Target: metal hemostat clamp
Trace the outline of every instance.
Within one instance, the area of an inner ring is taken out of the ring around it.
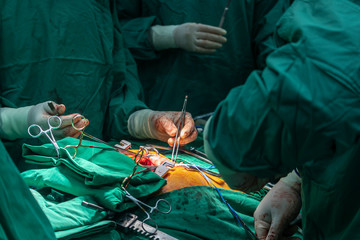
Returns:
[[[131,149],[131,143],[125,140],[121,140],[119,144],[115,144],[115,147],[125,150],[129,149],[130,147]]]
[[[115,220],[118,225],[123,227],[127,229],[130,229],[148,237],[149,239],[160,240],[178,240],[178,239],[171,236],[145,223],[141,222],[135,214],[128,213]],[[150,231],[155,233],[151,234],[143,229],[143,227]]]
[[[161,177],[163,177],[171,168],[175,166],[175,163],[171,161],[166,160],[163,162],[156,168],[155,173]]]

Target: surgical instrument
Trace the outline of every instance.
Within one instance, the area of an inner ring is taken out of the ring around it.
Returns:
[[[197,158],[203,161],[212,165],[214,164],[208,159],[207,158],[206,154],[199,151],[192,147],[190,147],[189,150],[187,150],[183,148],[179,148],[179,151]],[[157,145],[151,144],[146,144],[146,146],[153,147],[159,149],[167,150],[171,150],[172,148],[164,146]]]
[[[164,240],[177,240],[179,239],[173,237],[166,233],[159,230],[160,229],[157,230],[153,227],[149,225],[138,220],[138,216],[134,214],[130,213],[127,213],[123,215],[116,219],[116,223],[120,226],[124,228],[125,232],[129,229],[130,230],[134,231],[139,234],[141,234],[149,238],[149,239]],[[146,228],[152,232],[156,232],[154,234],[150,234],[142,229]]]
[[[87,207],[102,211],[106,210],[105,209],[105,208],[100,206],[86,201],[82,201],[81,205]]]
[[[57,129],[61,126],[62,122],[61,118],[57,116],[52,116],[48,118],[48,123],[49,129],[45,130],[42,129],[40,125],[36,124],[33,124],[28,127],[28,132],[31,137],[36,138],[40,137],[43,134],[48,138],[55,148],[58,158],[60,157],[59,149],[60,149],[56,141],[52,132],[53,129]]]
[[[53,102],[49,101],[48,104],[49,107],[53,112],[55,109]]]
[[[75,119],[80,118],[82,120],[89,121],[82,115],[75,115],[72,120],[72,124],[73,128],[81,133],[81,139],[84,136],[88,137],[90,139],[94,140],[94,141],[102,143],[109,146],[113,148],[110,144],[104,141],[89,134],[85,133],[85,131],[84,130],[87,125],[85,124],[81,127],[79,128],[75,126],[74,121]]]
[[[228,0],[227,4],[222,15],[219,25],[219,28],[222,28],[225,18],[226,15],[229,8],[229,3],[230,5],[231,0]]]
[[[151,214],[155,211],[157,211],[164,214],[169,214],[171,211],[171,205],[167,200],[163,199],[158,199],[156,202],[154,207],[151,206],[139,200],[133,196],[123,187],[122,188],[125,192],[125,196],[135,203],[146,215],[146,217],[142,222],[142,229],[150,234],[154,234],[157,232],[158,228],[158,224],[151,218]],[[150,229],[146,229],[146,222],[150,223],[151,221],[154,226],[155,229],[151,229],[153,230],[152,232]],[[167,208],[168,206],[168,210],[166,211],[161,210],[160,207],[162,208]],[[146,211],[144,207],[150,208],[150,212]]]
[[[178,152],[180,144],[180,137],[181,131],[184,125],[186,113],[186,108],[188,96],[186,94],[184,101],[179,120],[176,133],[175,139],[172,152],[171,161],[175,162],[177,157]],[[175,157],[174,155],[175,152]]]
[[[89,134],[84,131],[87,125],[88,124],[86,124],[88,120],[82,115],[78,114],[73,117],[72,122],[72,127],[76,130],[80,132],[81,134],[79,138],[79,143],[76,145],[68,145],[64,147],[65,149],[70,147],[74,148],[75,154],[74,152],[73,158],[76,156],[78,148],[81,147],[87,147],[98,148],[108,150],[114,150],[120,152],[125,151],[128,153],[133,153],[127,150],[128,149],[130,148],[130,143],[126,141],[121,141],[120,144],[117,144],[114,146],[104,141]],[[84,136],[88,138],[97,142],[105,144],[105,145],[109,147],[103,147],[91,145],[83,145],[81,144]],[[75,126],[75,120],[80,117],[80,120],[84,120],[85,122],[84,126],[78,127]]]

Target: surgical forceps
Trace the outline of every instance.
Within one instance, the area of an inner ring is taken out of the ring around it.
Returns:
[[[82,147],[86,147],[99,148],[104,149],[115,150],[115,148],[108,143],[104,141],[89,134],[85,133],[84,129],[85,129],[87,125],[85,124],[81,127],[76,127],[74,121],[78,118],[80,118],[80,120],[85,120],[86,122],[88,121],[83,115],[77,114],[79,115],[75,115],[72,120],[72,126],[73,128],[81,133],[79,140],[79,143],[76,145],[68,145],[63,148],[73,147],[75,152],[73,156],[71,157],[73,158],[76,156],[78,148],[82,146]],[[84,136],[88,137],[90,139],[94,140],[94,141],[102,143],[110,147],[107,148],[96,146],[91,145],[91,146],[81,144]]]
[[[142,227],[146,232],[150,234],[154,234],[157,232],[158,228],[158,224],[151,218],[151,214],[155,211],[157,211],[164,214],[169,214],[171,211],[171,205],[167,200],[163,199],[158,199],[156,202],[154,208],[149,205],[137,199],[133,196],[123,187],[122,188],[126,194],[125,196],[135,203],[142,210],[143,210],[147,217],[142,221]],[[145,225],[143,225],[147,222],[152,222],[155,227],[155,231],[150,231],[146,229]],[[168,211],[164,211],[158,208],[162,205],[167,208],[168,206]],[[151,211],[146,211],[144,207],[148,207]]]
[[[59,148],[59,147],[53,135],[52,131],[53,129],[57,129],[61,126],[62,122],[61,118],[57,116],[52,116],[48,118],[48,123],[49,129],[45,130],[42,129],[40,125],[36,124],[33,124],[28,127],[28,132],[31,137],[36,138],[40,137],[43,134],[48,138],[55,148],[58,158],[60,157]]]
[[[181,113],[180,118],[177,127],[177,129],[174,144],[172,152],[171,161],[176,162],[177,155],[179,150],[180,142],[180,134],[183,127],[185,123],[186,110],[187,100],[188,96],[186,95],[184,100],[183,107],[181,111]],[[175,153],[175,157],[174,155]]]

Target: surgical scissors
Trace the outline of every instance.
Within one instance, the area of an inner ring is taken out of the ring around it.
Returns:
[[[150,234],[154,234],[157,232],[158,228],[158,224],[151,218],[151,214],[155,211],[157,211],[164,214],[169,214],[171,211],[171,205],[167,200],[163,199],[158,199],[156,202],[154,208],[149,205],[137,199],[133,196],[123,187],[122,188],[126,194],[125,196],[135,203],[142,210],[143,210],[147,217],[142,221],[142,226],[143,230]],[[155,231],[150,231],[146,229],[145,224],[147,222],[152,222],[155,227]],[[168,211],[163,211],[159,209],[160,205],[163,205],[163,207],[168,207]],[[151,211],[146,211],[144,207],[148,207]]]
[[[40,137],[43,134],[48,138],[55,148],[58,158],[60,157],[59,148],[59,147],[53,135],[52,131],[53,129],[57,129],[61,126],[62,122],[61,118],[57,116],[52,116],[48,118],[48,123],[49,129],[45,130],[42,129],[40,125],[36,124],[33,124],[28,127],[28,132],[31,137],[36,138]]]

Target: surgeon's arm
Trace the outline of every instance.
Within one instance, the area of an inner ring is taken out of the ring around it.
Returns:
[[[124,41],[125,45],[131,52],[135,59],[148,60],[154,59],[158,57],[157,53],[153,47],[150,37],[149,32],[150,28],[154,25],[159,24],[159,19],[156,18],[156,16],[143,16],[142,11],[142,0],[124,0],[120,1],[117,1],[117,11],[120,23],[121,31],[124,35]]]
[[[124,34],[125,45],[129,48],[136,59],[147,60],[157,58],[157,51],[159,51],[174,48],[182,49],[189,52],[206,53],[212,53],[223,46],[221,45],[226,42],[226,38],[223,36],[227,33],[224,29],[217,27],[203,24],[193,23],[184,23],[176,25],[167,25],[155,16],[143,16],[142,12],[145,10],[142,8],[141,1],[126,0],[128,1],[121,1],[117,3],[118,14],[120,20],[121,30]]]
[[[309,66],[305,65],[299,53],[305,51],[301,49],[295,49],[290,43],[270,55],[267,60],[267,67],[262,71],[254,71],[249,77],[244,85],[233,89],[226,98],[218,106],[212,118],[208,122],[205,140],[207,152],[227,183],[232,187],[242,186],[245,180],[244,176],[250,175],[251,181],[257,183],[253,178],[262,179],[277,177],[290,172],[301,164],[300,160],[306,160],[306,146],[315,146],[311,141],[316,141],[317,137],[311,137],[312,131],[310,127],[320,125],[323,119],[331,119],[331,116],[323,115],[323,111],[312,111],[311,104],[321,104],[315,101],[309,103],[309,85],[313,89],[314,84],[327,84],[326,80],[321,82],[314,76],[308,73]],[[322,141],[315,143],[319,150],[326,149],[327,142]],[[319,102],[327,100],[319,98]]]
[[[122,54],[118,54],[119,58],[114,58],[114,65],[113,69],[115,78],[113,82],[112,91],[104,128],[106,138],[119,140],[125,137],[134,137],[140,139],[151,138],[167,142],[172,145],[174,141],[177,128],[176,125],[179,119],[180,112],[154,111],[148,109],[143,100],[143,90],[138,76],[136,64],[128,49],[123,46],[121,40],[121,33],[118,32],[118,41],[115,42],[115,51],[121,51]],[[184,145],[196,139],[197,135],[194,122],[190,114],[186,114],[185,124],[180,134],[180,144]]]

